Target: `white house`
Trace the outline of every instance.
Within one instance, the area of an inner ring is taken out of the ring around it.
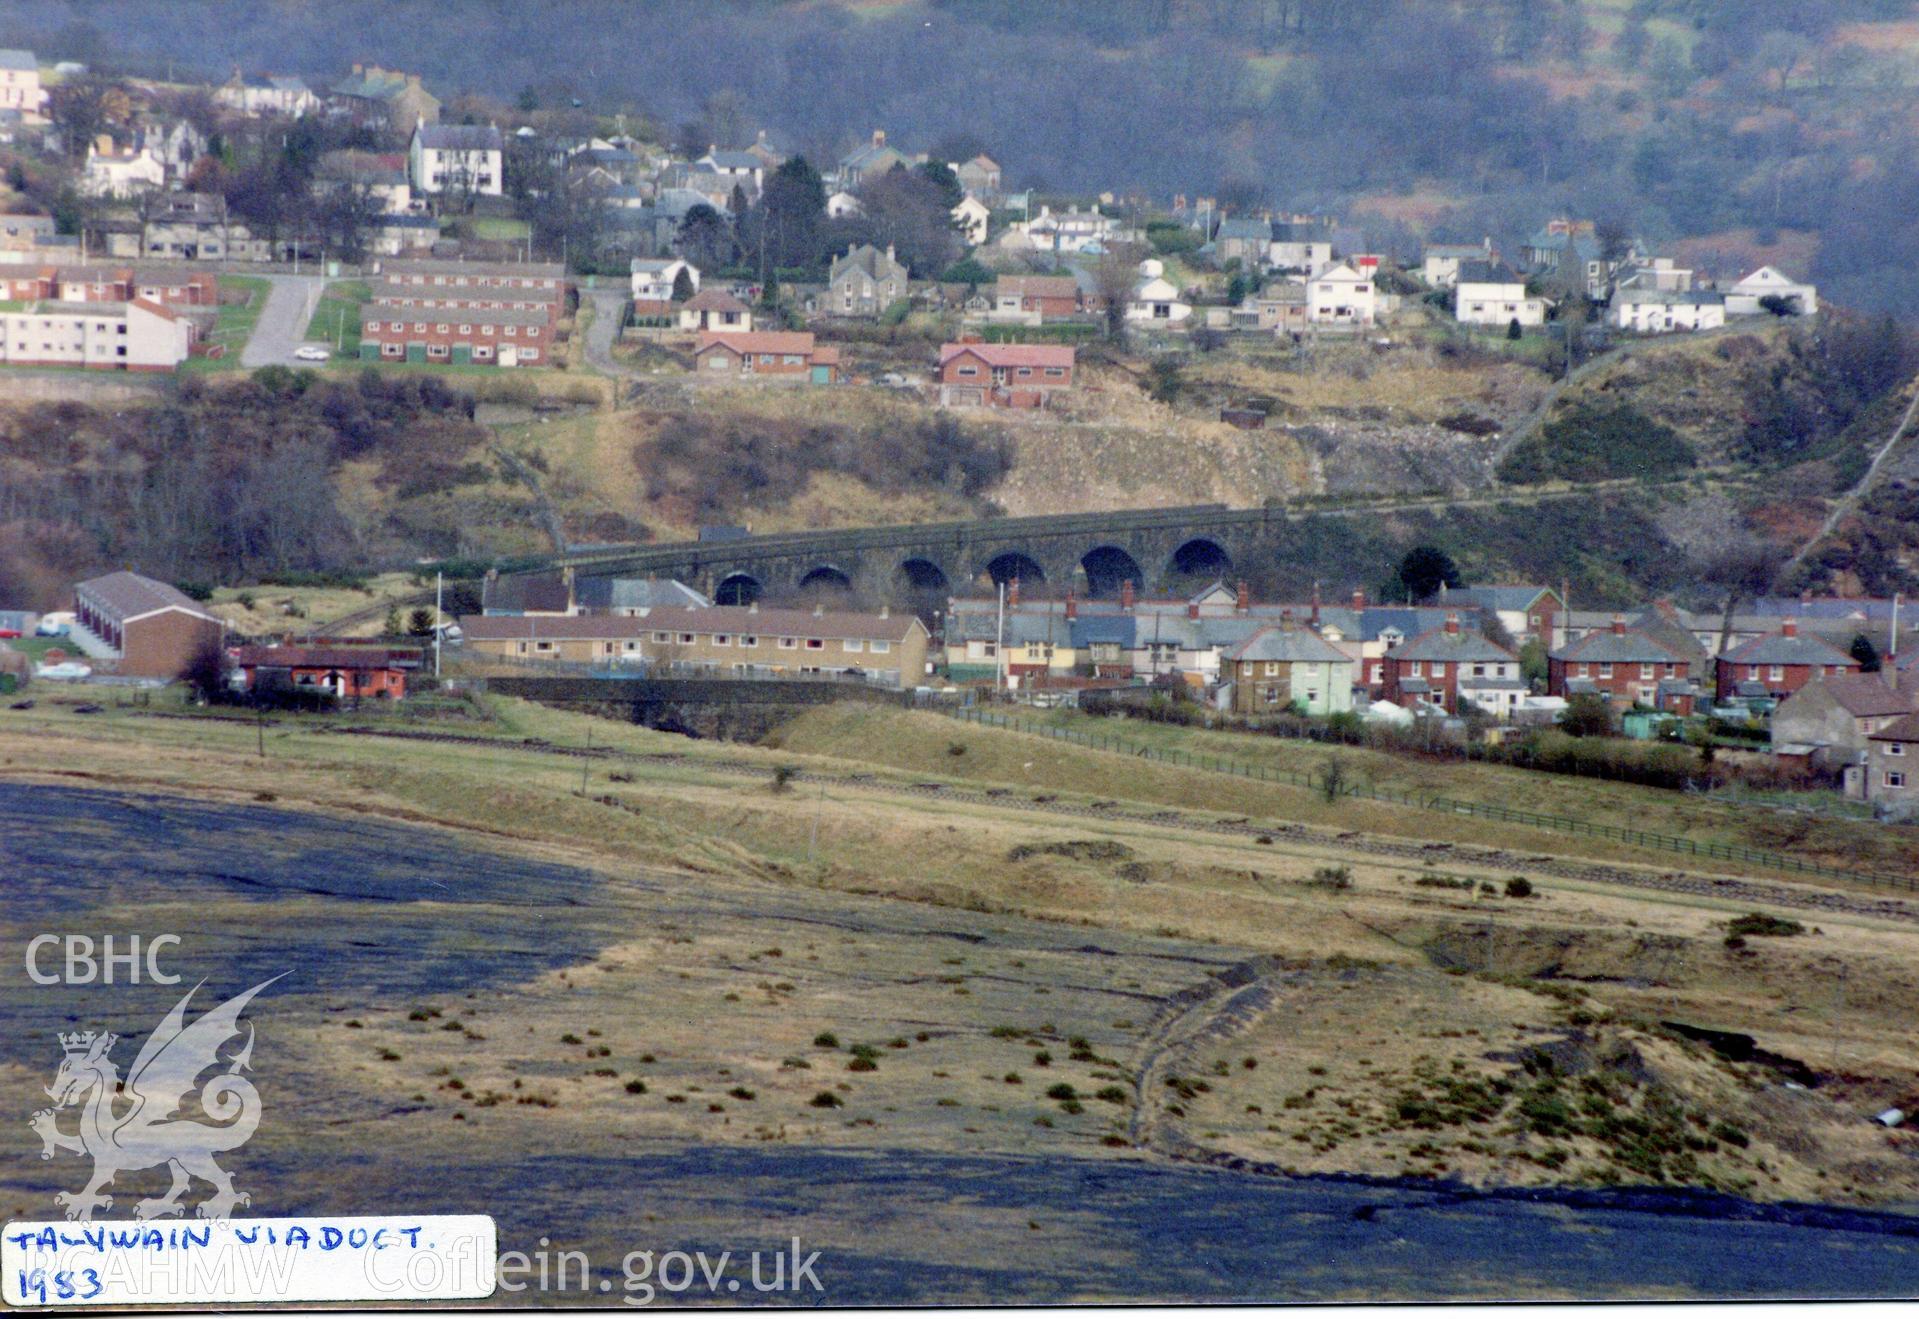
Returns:
[[[39,116],[44,112],[49,94],[42,86],[37,62],[32,52],[18,49],[0,49],[0,109],[17,110],[23,115]]]
[[[1725,295],[1725,313],[1731,316],[1756,315],[1768,310],[1762,303],[1762,298],[1780,298],[1802,315],[1816,315],[1818,305],[1815,285],[1794,281],[1769,264],[1741,278]]]
[[[1677,293],[1654,289],[1631,288],[1616,292],[1608,310],[1607,322],[1618,329],[1645,334],[1698,331],[1723,327],[1728,308],[1726,298],[1716,293],[1702,292]]]
[[[191,321],[158,303],[138,298],[122,303],[48,301],[27,303],[17,311],[0,311],[0,362],[15,365],[79,366],[88,369],[143,371],[173,371],[188,357],[195,332]]]
[[[233,77],[215,92],[215,101],[250,116],[275,115],[296,118],[317,111],[320,105],[318,96],[299,77],[270,75],[246,77],[236,68]]]
[[[1491,241],[1489,237],[1480,245],[1454,244],[1427,244],[1422,251],[1421,275],[1425,283],[1431,288],[1454,287],[1462,266],[1471,263],[1487,263],[1493,261]]]
[[[418,122],[409,149],[409,177],[416,192],[434,194],[461,192],[478,195],[499,196],[503,193],[503,138],[496,126],[432,124]]]
[[[1163,275],[1164,266],[1159,260],[1150,259],[1140,262],[1141,281],[1134,287],[1125,315],[1129,321],[1166,325],[1179,324],[1192,316],[1192,305],[1183,301],[1180,289]]]
[[[1266,261],[1269,268],[1278,272],[1303,274],[1310,278],[1328,270],[1334,265],[1332,233],[1320,224],[1299,220],[1272,222],[1270,238],[1267,245]]]
[[[681,273],[685,273],[694,292],[698,291],[701,277],[699,269],[688,262],[677,258],[634,258],[630,264],[631,295],[636,305],[636,314],[660,314],[672,300],[675,285]]]
[[[1460,323],[1505,327],[1517,320],[1522,327],[1542,325],[1546,321],[1546,299],[1528,296],[1523,278],[1508,267],[1482,261],[1470,261],[1454,267],[1454,315]]]
[[[120,151],[108,137],[102,136],[90,148],[77,189],[85,196],[126,199],[162,186],[165,181],[165,165],[151,151],[144,149]]]
[[[950,212],[954,226],[961,234],[969,247],[977,247],[986,241],[989,225],[990,211],[979,199],[969,194]]]
[[[1375,324],[1377,308],[1377,293],[1372,280],[1341,262],[1313,277],[1308,284],[1308,318],[1315,325],[1363,327]]]
[[[852,193],[843,189],[834,192],[827,198],[825,208],[827,216],[834,219],[857,217],[863,213],[863,209],[857,197]]]
[[[1066,253],[1103,252],[1121,227],[1118,221],[1095,210],[1081,211],[1075,204],[1066,213],[1056,213],[1043,204],[1037,217],[1010,227],[1004,239],[1005,245]]]

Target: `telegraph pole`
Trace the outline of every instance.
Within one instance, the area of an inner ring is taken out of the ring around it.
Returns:
[[[434,642],[435,665],[434,676],[438,679],[441,674],[441,656],[444,627],[443,616],[443,570],[436,570],[436,600]]]

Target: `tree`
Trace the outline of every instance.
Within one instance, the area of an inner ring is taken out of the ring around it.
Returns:
[[[682,267],[676,272],[671,291],[671,300],[677,303],[682,303],[694,296],[695,288],[689,271],[686,267]]]
[[[1127,313],[1133,289],[1138,278],[1138,268],[1141,257],[1138,248],[1128,244],[1115,244],[1099,258],[1092,271],[1095,299],[1101,312],[1106,338],[1115,343],[1124,341]]]
[[[1510,320],[1506,330],[1506,338],[1510,341],[1516,341],[1522,339],[1523,331],[1519,318],[1515,317]]]
[[[1559,727],[1568,734],[1577,737],[1610,735],[1613,726],[1610,707],[1605,697],[1590,693],[1572,696],[1559,718]]]
[[[232,663],[224,648],[217,639],[209,638],[198,646],[177,675],[201,704],[221,703],[231,697]]]
[[[740,222],[742,245],[758,264],[762,278],[772,269],[814,268],[823,259],[826,192],[822,180],[803,155],[789,158],[769,175],[759,197]]]
[[[433,610],[426,607],[417,607],[409,611],[407,625],[408,634],[414,637],[431,637],[435,630],[436,618]]]
[[[1870,638],[1862,633],[1856,635],[1851,644],[1849,652],[1853,658],[1859,662],[1862,672],[1878,672],[1881,668],[1881,661],[1879,653]]]
[[[918,171],[936,190],[948,213],[964,199],[965,192],[953,168],[945,162],[935,159],[930,159],[918,167]]]
[[[1442,585],[1451,588],[1460,587],[1462,579],[1455,563],[1444,551],[1432,546],[1422,545],[1409,550],[1402,560],[1398,570],[1398,577],[1408,593],[1408,598],[1416,602],[1436,594]]]
[[[907,265],[915,277],[931,278],[958,258],[962,244],[939,186],[923,172],[897,167],[886,174],[863,184],[859,193],[868,240],[878,247],[893,246],[897,259]]]
[[[732,264],[737,250],[732,229],[723,216],[712,206],[702,203],[692,207],[681,221],[677,240],[679,249],[685,257],[704,272],[711,272]]]

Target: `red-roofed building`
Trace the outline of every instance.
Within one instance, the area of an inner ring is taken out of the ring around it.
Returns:
[[[840,378],[838,349],[817,347],[812,332],[759,331],[744,333],[702,333],[694,354],[696,374],[707,379],[718,376],[747,377],[799,377],[816,384],[835,384]]]
[[[1070,346],[1030,344],[992,344],[967,342],[945,344],[940,348],[938,370],[941,406],[1044,408],[1054,392],[1072,388],[1076,351]]]
[[[399,700],[406,695],[407,673],[420,667],[420,651],[376,646],[269,645],[240,647],[234,657],[245,690],[250,693],[286,692],[325,695],[340,699]]]

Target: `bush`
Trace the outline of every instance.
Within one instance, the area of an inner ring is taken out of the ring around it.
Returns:
[[[817,1047],[831,1049],[837,1049],[840,1043],[835,1034],[829,1031],[818,1033],[812,1043]]]
[[[1780,918],[1756,912],[1737,917],[1728,924],[1729,936],[1790,937],[1804,934],[1805,928],[1803,924],[1795,920]]]
[[[1504,887],[1505,896],[1517,899],[1522,899],[1534,896],[1534,887],[1525,877],[1513,876],[1506,880]]]
[[[625,1088],[626,1093],[637,1095],[647,1093],[646,1083],[640,1079],[636,1078],[626,1082]]]
[[[1061,1101],[1073,1100],[1078,1096],[1074,1086],[1069,1083],[1061,1082],[1050,1086],[1045,1093],[1048,1098]]]
[[[830,1091],[820,1091],[809,1102],[810,1106],[817,1108],[828,1109],[843,1107],[843,1102],[839,1096]]]
[[[1507,457],[1498,474],[1505,481],[1522,484],[1554,480],[1592,480],[1663,475],[1697,466],[1697,456],[1676,431],[1623,402],[1606,405],[1582,399],[1564,407],[1534,435]]]
[[[1317,867],[1313,873],[1311,881],[1316,886],[1339,890],[1351,889],[1353,883],[1350,867],[1343,865]]]

